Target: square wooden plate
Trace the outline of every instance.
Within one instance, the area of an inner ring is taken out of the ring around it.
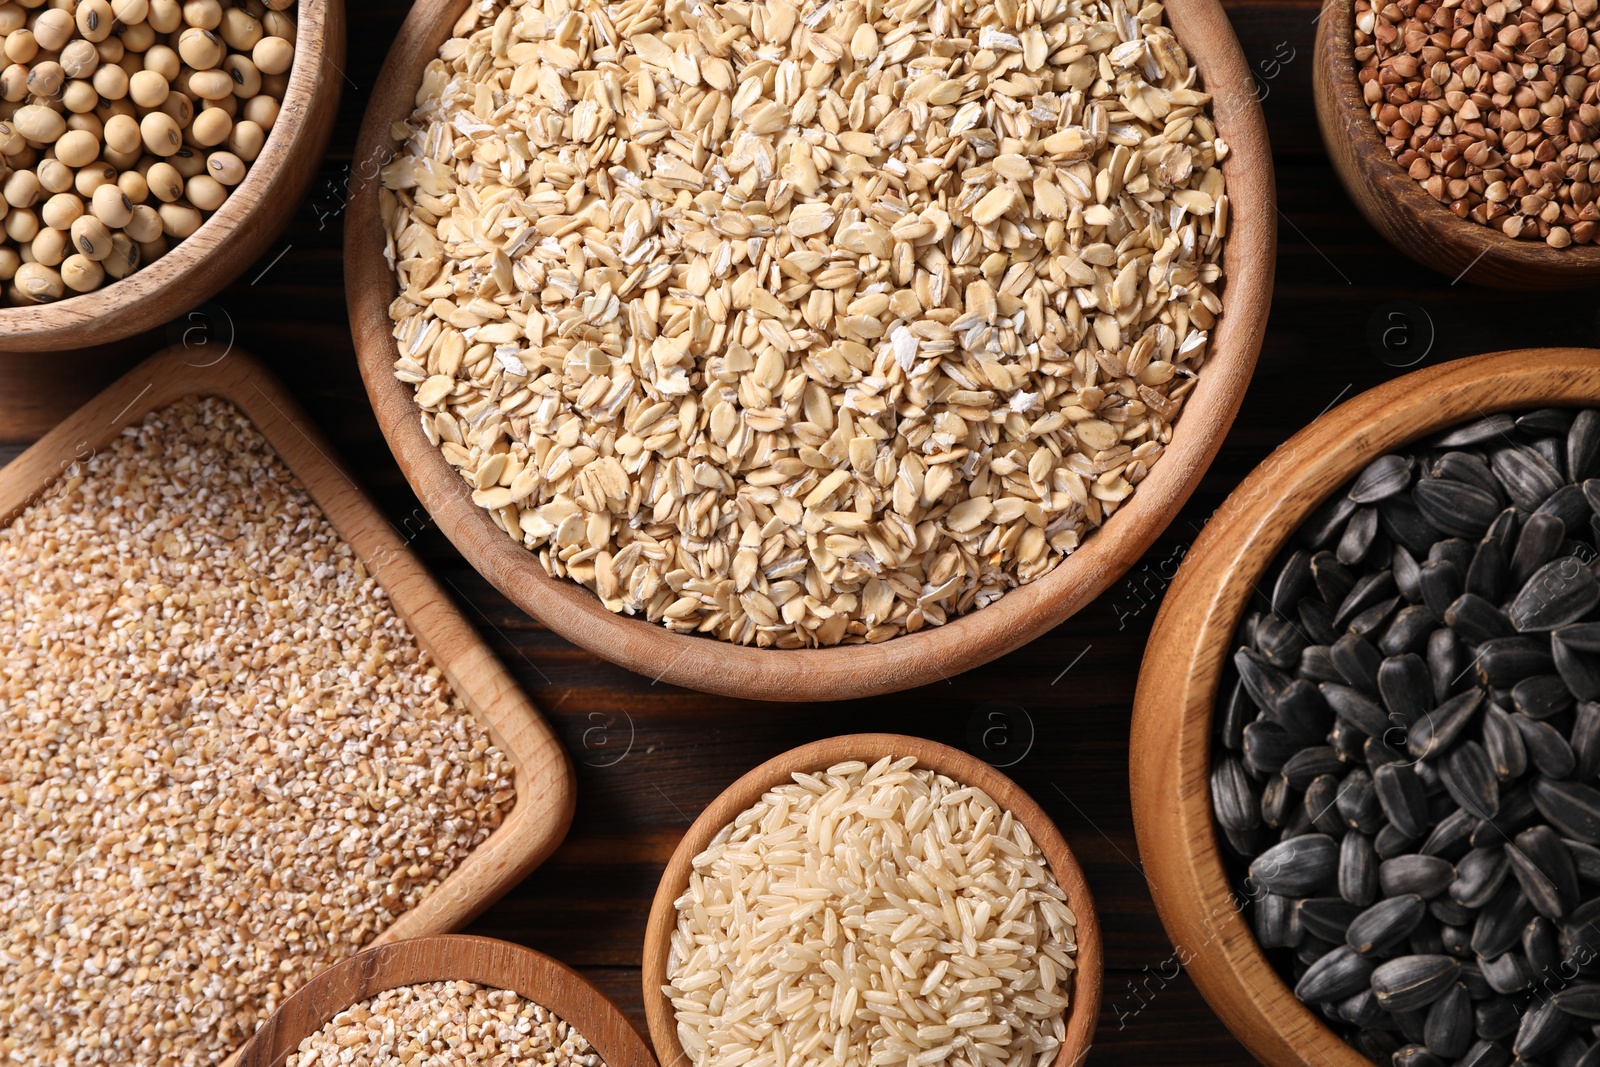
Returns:
[[[576,801],[572,765],[560,741],[521,689],[451,602],[390,523],[333,457],[329,445],[282,385],[255,359],[236,349],[172,347],[157,353],[107,388],[0,471],[0,524],[8,524],[29,504],[49,489],[74,462],[85,459],[149,414],[187,396],[212,396],[231,402],[255,425],[383,588],[400,617],[515,767],[516,802],[503,824],[418,905],[382,933],[372,944],[458,930],[522,879],[557,847],[569,826]]]

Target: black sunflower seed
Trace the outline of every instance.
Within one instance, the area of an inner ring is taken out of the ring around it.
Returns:
[[[1386,656],[1424,652],[1428,640],[1435,628],[1437,620],[1429,608],[1420,604],[1411,604],[1401,608],[1387,627],[1378,643],[1379,650]]]
[[[1477,909],[1487,904],[1499,890],[1508,873],[1508,862],[1502,845],[1472,849],[1455,864],[1453,880],[1447,889],[1450,899],[1468,908]]]
[[[1287,556],[1273,584],[1270,600],[1271,610],[1281,618],[1292,618],[1299,603],[1311,586],[1310,553],[1303,549],[1297,549]]]
[[[1435,897],[1428,901],[1428,912],[1443,925],[1443,934],[1454,928],[1468,928],[1475,917],[1473,910],[1458,903],[1446,895]],[[1470,954],[1469,940],[1463,940],[1462,944],[1467,946]],[[1470,929],[1463,929],[1464,934],[1470,936]]]
[[[1562,1012],[1576,1018],[1588,1020],[1600,1020],[1600,983],[1590,982],[1577,982],[1553,994],[1551,999]]]
[[[1269,892],[1261,894],[1255,901],[1253,922],[1258,942],[1266,948],[1293,948],[1300,942],[1302,934],[1297,901],[1290,897]]]
[[[1520,783],[1508,789],[1502,797],[1499,813],[1492,820],[1480,820],[1473,833],[1472,842],[1475,847],[1487,844],[1500,844],[1534,822],[1540,814],[1527,787]]]
[[[1318,598],[1307,597],[1300,602],[1297,611],[1302,627],[1309,638],[1323,646],[1331,645],[1336,639],[1338,635],[1333,626],[1333,609]]]
[[[1337,872],[1339,847],[1334,839],[1322,834],[1307,834],[1283,841],[1262,852],[1249,866],[1249,875],[1253,882],[1268,891],[1294,896],[1306,896],[1330,884]]]
[[[1471,1000],[1465,986],[1458,982],[1429,1007],[1425,1029],[1425,1046],[1436,1056],[1452,1059],[1465,1053],[1472,1042],[1472,1023]]]
[[[1345,834],[1347,827],[1337,805],[1340,788],[1339,779],[1332,773],[1318,775],[1306,788],[1304,800],[1305,809],[1313,826],[1323,833],[1336,838]]]
[[[1504,846],[1511,871],[1521,886],[1530,903],[1539,914],[1551,919],[1558,919],[1577,903],[1578,883],[1576,868],[1569,853],[1549,826],[1536,826],[1518,834],[1514,843]]]
[[[1532,512],[1563,485],[1566,480],[1537,450],[1526,447],[1509,447],[1495,450],[1490,457],[1490,465],[1512,502],[1525,511]]]
[[[1336,791],[1336,804],[1339,814],[1348,828],[1367,834],[1376,833],[1383,824],[1384,812],[1377,797],[1371,772],[1362,766],[1348,772]]]
[[[1378,766],[1373,772],[1374,791],[1384,813],[1395,827],[1410,836],[1419,836],[1427,831],[1427,803],[1423,785],[1411,766],[1399,762]]]
[[[1305,744],[1315,744],[1325,738],[1334,720],[1334,713],[1317,687],[1309,682],[1296,678],[1280,693],[1272,709],[1263,709],[1263,718],[1279,724],[1293,739]]]
[[[1369,835],[1354,831],[1340,840],[1340,854],[1337,875],[1337,888],[1341,898],[1352,904],[1365,907],[1371,904],[1376,899],[1379,888],[1377,874],[1378,860]]]
[[[1479,821],[1469,813],[1457,809],[1436,824],[1419,850],[1422,854],[1439,856],[1453,860],[1457,859],[1471,848],[1471,836]]]
[[[1459,451],[1441,453],[1431,464],[1430,471],[1433,477],[1470,484],[1487,492],[1499,502],[1503,502],[1503,491],[1498,481],[1483,458],[1475,453]]]
[[[1523,1017],[1512,1045],[1512,1051],[1521,1059],[1531,1059],[1554,1049],[1570,1030],[1570,1018],[1562,1013],[1552,1000],[1533,1005]]]
[[[1531,781],[1530,794],[1540,813],[1563,835],[1588,843],[1600,843],[1600,791],[1578,782],[1555,780],[1538,775]]]
[[[1311,562],[1311,570],[1314,582],[1324,602],[1333,607],[1341,604],[1355,584],[1355,576],[1348,567],[1339,562],[1332,552],[1322,551],[1313,555]]]
[[[1580,532],[1594,513],[1585,497],[1580,486],[1573,484],[1564,486],[1545,501],[1535,513],[1535,517],[1548,516],[1561,520],[1565,531]]]
[[[1334,749],[1326,744],[1297,749],[1285,762],[1279,770],[1293,788],[1304,791],[1317,776],[1343,771],[1343,765]]]
[[[1425,553],[1441,534],[1423,515],[1415,503],[1409,496],[1401,495],[1382,500],[1377,506],[1380,530],[1398,547],[1402,547],[1410,553]]]
[[[1570,709],[1574,702],[1574,697],[1561,675],[1544,674],[1529,676],[1514,684],[1511,690],[1512,703],[1517,711],[1533,719],[1540,720],[1548,719]],[[1556,646],[1552,640],[1552,660],[1557,657]]]
[[[1600,849],[1593,845],[1574,840],[1564,839],[1563,843],[1572,856],[1580,881],[1596,884],[1600,884]]]
[[[1257,707],[1265,711],[1274,707],[1293,681],[1291,677],[1269,662],[1258,652],[1252,649],[1240,649],[1233,658],[1234,666],[1242,683]]]
[[[1350,499],[1347,494],[1339,494],[1330,498],[1318,508],[1300,529],[1299,535],[1303,543],[1314,551],[1325,549],[1342,530],[1344,524],[1359,505]]]
[[[1406,856],[1414,852],[1418,837],[1404,832],[1400,828],[1391,824],[1383,827],[1373,838],[1374,849],[1380,861],[1387,861],[1393,858]]]
[[[1591,623],[1567,627],[1552,633],[1552,660],[1560,679],[1572,695],[1580,700],[1592,701],[1600,698],[1600,648],[1583,648],[1576,631],[1593,631],[1596,635],[1592,643],[1600,643],[1600,624]]]
[[[1456,696],[1425,712],[1411,724],[1407,732],[1407,749],[1415,758],[1424,759],[1441,756],[1446,753],[1472,722],[1484,704],[1483,692],[1479,689],[1471,689]],[[1475,813],[1485,818],[1485,813]]]
[[[1549,673],[1554,667],[1548,641],[1541,642],[1523,635],[1490,639],[1477,646],[1475,662],[1475,671],[1481,684],[1502,688],[1511,686],[1529,675]]]
[[[1488,756],[1482,746],[1476,741],[1468,740],[1457,745],[1444,756],[1440,771],[1445,787],[1458,805],[1481,818],[1492,819],[1499,810],[1499,795],[1498,782]]]
[[[1287,760],[1299,750],[1300,744],[1275,723],[1259,719],[1243,728],[1242,749],[1246,769],[1258,775],[1267,775],[1279,772]]]
[[[1586,408],[1575,417],[1567,436],[1567,474],[1575,484],[1600,475],[1600,411]]]
[[[1373,507],[1362,507],[1357,509],[1347,522],[1335,549],[1335,556],[1339,563],[1348,567],[1356,565],[1366,558],[1373,545],[1379,529],[1379,519],[1377,509]]]
[[[1446,1067],[1445,1061],[1421,1043],[1414,1043],[1395,1050],[1390,1057],[1391,1067]]]
[[[1555,926],[1552,920],[1539,914],[1525,926],[1521,940],[1522,950],[1531,972],[1537,975],[1554,975],[1562,960]]]
[[[1271,827],[1280,828],[1285,824],[1290,807],[1294,800],[1294,791],[1290,789],[1287,781],[1280,773],[1270,777],[1261,794],[1260,809],[1260,821]]]
[[[1230,756],[1217,761],[1211,773],[1210,784],[1213,806],[1219,820],[1224,826],[1239,830],[1251,829],[1261,823],[1261,802],[1241,762]]]
[[[1316,682],[1342,682],[1343,678],[1334,665],[1331,656],[1331,651],[1328,645],[1312,644],[1302,650],[1297,672],[1301,678]]]
[[[1364,760],[1364,745],[1367,738],[1365,734],[1343,720],[1336,719],[1328,733],[1329,742],[1338,754],[1341,760],[1350,764],[1361,764]]]
[[[1500,602],[1508,591],[1510,576],[1506,549],[1501,540],[1486,536],[1478,545],[1466,570],[1464,579],[1466,591],[1494,603]]]
[[[1374,698],[1378,697],[1377,673],[1383,657],[1371,643],[1359,635],[1347,633],[1338,638],[1330,647],[1330,657],[1347,684]]]
[[[1345,935],[1346,942],[1356,951],[1366,956],[1384,956],[1391,949],[1405,941],[1426,915],[1426,905],[1422,897],[1415,894],[1406,894],[1386,898],[1366,908],[1350,920]]]
[[[1369,609],[1382,604],[1394,596],[1395,588],[1391,570],[1386,569],[1375,573],[1360,576],[1341,602],[1335,614],[1334,623],[1336,629],[1348,626],[1356,617]]]
[[[1432,681],[1425,660],[1413,653],[1391,655],[1380,663],[1377,679],[1380,697],[1390,714],[1398,717],[1400,722],[1414,723],[1434,705]]]
[[[1520,953],[1509,951],[1491,958],[1478,957],[1485,980],[1494,993],[1513,994],[1521,992],[1530,987],[1533,981],[1533,973],[1526,960]]]
[[[1470,681],[1468,673],[1470,658],[1457,635],[1451,629],[1438,629],[1429,637],[1426,657],[1433,685],[1435,700],[1441,702],[1446,699],[1462,685],[1464,680]]]
[[[1455,428],[1438,437],[1433,443],[1440,448],[1460,448],[1490,442],[1506,436],[1515,428],[1515,417],[1508,414],[1494,414]]]
[[[1339,1002],[1335,1010],[1336,1015],[1355,1026],[1368,1027],[1379,1025],[1387,1020],[1387,1013],[1377,1004],[1375,996],[1369,988]]]
[[[1381,1006],[1392,1012],[1411,1011],[1426,1007],[1445,994],[1458,981],[1460,963],[1446,955],[1405,955],[1383,963],[1371,971],[1371,986]]]
[[[1567,536],[1564,520],[1544,512],[1531,515],[1524,525],[1509,563],[1512,586],[1520,588],[1543,566],[1558,556]]]
[[[1333,949],[1311,965],[1295,987],[1295,993],[1303,1002],[1314,1003],[1336,1000],[1351,996],[1367,987],[1373,974],[1373,965],[1348,945],[1342,945]]]
[[[1480,1001],[1474,1005],[1474,1030],[1481,1040],[1467,1055],[1466,1059],[1471,1059],[1480,1044],[1500,1052],[1504,1059],[1485,1060],[1474,1067],[1503,1067],[1511,1061],[1511,1054],[1494,1043],[1511,1037],[1520,1023],[1521,1014],[1514,1002],[1502,997],[1496,997]]]
[[[1383,860],[1378,867],[1379,886],[1387,897],[1414,893],[1425,900],[1444,892],[1454,878],[1454,867],[1441,857],[1410,853]]]
[[[1329,941],[1340,942],[1345,940],[1347,929],[1354,918],[1363,910],[1337,896],[1305,898],[1299,901],[1300,923],[1307,932]]]
[[[1536,914],[1522,892],[1520,884],[1509,878],[1479,912],[1475,923],[1471,944],[1474,951],[1480,958],[1493,958],[1511,950],[1518,943],[1522,929]]]
[[[1540,773],[1550,778],[1564,778],[1571,774],[1576,764],[1575,754],[1565,737],[1547,722],[1533,720],[1525,714],[1516,714],[1511,717],[1523,740],[1529,760]]]
[[[1423,602],[1432,613],[1437,621],[1446,622],[1446,610],[1464,591],[1464,576],[1456,564],[1449,559],[1428,560],[1419,566],[1419,585]]]
[[[1420,604],[1422,600],[1420,585],[1420,563],[1414,554],[1402,544],[1396,544],[1391,555],[1391,570],[1394,576],[1397,588],[1408,604],[1415,605]]]
[[[1268,614],[1258,623],[1255,632],[1255,646],[1271,664],[1285,671],[1293,671],[1298,664],[1301,652],[1308,643],[1300,628],[1294,622]]]
[[[1483,743],[1497,777],[1505,783],[1519,778],[1525,773],[1527,765],[1527,752],[1521,733],[1510,715],[1496,705],[1491,704],[1486,708],[1483,726]]]
[[[1447,606],[1443,614],[1444,621],[1463,640],[1472,645],[1480,645],[1499,637],[1512,636],[1515,631],[1503,612],[1481,596],[1471,593],[1464,593]]]
[[[1551,630],[1580,620],[1600,602],[1600,579],[1577,556],[1566,556],[1544,564],[1521,587],[1507,609],[1507,616],[1516,629],[1523,632]]]
[[[1501,509],[1499,501],[1487,491],[1470,483],[1442,478],[1426,478],[1419,481],[1412,492],[1412,498],[1422,517],[1435,528],[1448,535],[1473,538],[1482,536]]]
[[[1574,778],[1581,782],[1591,781],[1600,771],[1600,702],[1587,701],[1579,705],[1570,736],[1573,750],[1577,761],[1574,770]]]
[[[1409,458],[1394,454],[1390,454],[1373,461],[1357,477],[1348,492],[1349,498],[1359,504],[1371,504],[1404,491],[1410,484],[1413,478],[1413,468]]]

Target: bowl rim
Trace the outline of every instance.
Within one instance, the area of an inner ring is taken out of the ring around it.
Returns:
[[[1134,703],[1129,764],[1136,838],[1162,923],[1204,999],[1253,1056],[1272,1067],[1363,1067],[1367,1060],[1298,1000],[1269,962],[1242,916],[1223,862],[1210,805],[1211,726],[1222,670],[1233,643],[1238,619],[1259,579],[1314,509],[1376,457],[1428,437],[1450,426],[1504,410],[1600,404],[1600,349],[1544,348],[1505,351],[1460,359],[1412,372],[1357,395],[1295,434],[1249,474],[1218,510],[1187,555],[1158,613],[1144,657]]]
[[[879,694],[939,680],[1002,655],[1053,628],[1115,582],[1159,536],[1195,488],[1233,422],[1259,353],[1272,291],[1276,224],[1272,163],[1254,81],[1219,0],[1168,0],[1168,21],[1191,54],[1199,42],[1206,54],[1196,58],[1213,92],[1216,124],[1233,149],[1223,166],[1234,211],[1224,250],[1226,290],[1210,353],[1166,452],[1127,503],[1073,553],[1044,576],[946,624],[882,642],[791,650],[755,648],[693,634],[678,634],[639,618],[613,614],[584,586],[546,574],[535,555],[496,526],[488,513],[472,503],[466,484],[424,435],[411,388],[392,376],[398,352],[387,310],[397,291],[379,211],[378,166],[360,167],[351,193],[344,248],[350,317],[361,374],[380,427],[406,478],[442,530],[473,567],[515,604],[561,636],[613,662],[656,680],[727,695],[770,700],[841,699]],[[377,164],[393,155],[392,120],[409,115],[420,71],[435,54],[466,0],[417,0],[389,54],[363,122],[356,157]]]
[[[1362,98],[1354,52],[1354,0],[1323,0],[1316,42],[1318,57],[1314,91],[1338,112],[1342,130],[1357,140],[1364,151],[1355,152],[1355,168],[1372,196],[1398,200],[1400,208],[1428,224],[1444,228],[1442,236],[1480,257],[1501,252],[1553,272],[1591,273],[1600,269],[1600,244],[1572,245],[1559,250],[1544,242],[1512,238],[1497,229],[1454,215],[1445,205],[1433,199],[1399,164],[1386,146]]]
[[[647,1045],[615,1003],[581,974],[550,956],[507,941],[472,935],[436,935],[409,939],[368,948],[324,970],[286,999],[236,1054],[234,1067],[277,1067],[309,1035],[316,1032],[342,1010],[391,988],[431,982],[468,981],[490,988],[507,989],[551,1011],[589,1041],[607,1067],[657,1067]]]
[[[343,51],[343,0],[295,0],[295,53],[280,111],[256,160],[250,163],[244,179],[232,189],[220,207],[205,218],[193,234],[175,244],[157,260],[98,289],[43,304],[0,306],[0,336],[5,350],[71,347],[81,340],[65,333],[94,326],[96,344],[119,340],[161,321],[129,316],[122,320],[132,328],[110,325],[132,307],[165,298],[173,312],[183,312],[217,292],[251,264],[246,262],[226,277],[214,272],[212,259],[228,240],[261,214],[263,201],[298,156],[302,132],[314,130],[317,106],[335,112],[341,84],[325,77],[324,65],[338,66],[329,45]],[[181,288],[186,293],[181,301],[172,299]],[[332,102],[317,99],[326,93],[333,96]],[[314,166],[307,168],[307,179],[317,171]],[[320,160],[322,145],[317,145],[314,152]],[[282,228],[273,227],[269,239]]]
[[[791,781],[791,774],[816,772],[851,758],[871,763],[886,756],[915,756],[919,765],[981,790],[1015,816],[1033,839],[1065,892],[1076,919],[1077,968],[1067,1010],[1067,1038],[1051,1067],[1077,1067],[1090,1048],[1098,1018],[1103,978],[1102,944],[1098,914],[1083,871],[1055,822],[1029,794],[1000,770],[963,751],[925,738],[885,733],[861,733],[821,739],[793,748],[761,763],[727,786],[697,817],[676,846],[658,884],[647,919],[641,971],[643,1001],[652,1042],[662,1067],[687,1067],[688,1060],[679,1043],[670,999],[663,993],[671,936],[676,924],[676,899],[686,890],[694,860],[723,827],[756,803],[767,790]]]

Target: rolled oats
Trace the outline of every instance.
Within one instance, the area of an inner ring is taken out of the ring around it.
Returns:
[[[414,116],[393,131],[404,146],[382,172],[388,255],[398,275],[396,376],[416,387],[422,427],[504,531],[534,552],[547,571],[588,585],[610,610],[741,643],[783,648],[879,641],[946,621],[1046,572],[1121,505],[1165,449],[1219,313],[1220,257],[1230,207],[1218,164],[1225,156],[1195,70],[1154,2],[1132,10],[1120,0],[726,0],[488,0],[467,11],[424,75]]]

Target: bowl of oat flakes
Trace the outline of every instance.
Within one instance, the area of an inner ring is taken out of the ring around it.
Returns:
[[[1270,292],[1275,232],[1270,155],[1251,77],[1220,3],[1199,0],[1130,7],[1117,0],[952,5],[945,0],[572,4],[552,0],[428,0],[415,6],[391,52],[364,123],[346,244],[352,326],[365,383],[390,446],[419,497],[466,558],[515,603],[570,640],[651,678],[768,700],[847,698],[914,686],[995,658],[1056,625],[1114,582],[1143,553],[1188,497],[1232,421],[1259,349]]]

